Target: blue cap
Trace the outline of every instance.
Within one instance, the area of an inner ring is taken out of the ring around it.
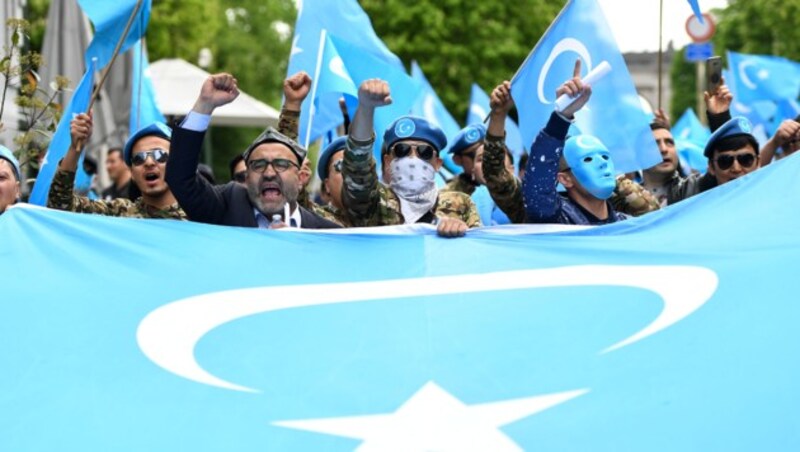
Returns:
[[[123,151],[124,158],[127,165],[131,167],[132,149],[136,142],[142,138],[149,136],[157,136],[165,139],[171,142],[172,128],[161,122],[155,122],[141,129],[129,137],[129,138],[125,144]]]
[[[464,151],[485,138],[486,134],[486,126],[481,123],[476,123],[468,126],[461,130],[453,139],[449,152],[456,155],[460,155]]]
[[[431,144],[439,151],[443,150],[447,145],[447,138],[442,130],[428,121],[420,117],[410,116],[402,116],[393,122],[386,130],[384,134],[384,144],[386,150],[390,149],[396,142],[407,139],[424,141]]]
[[[744,117],[738,116],[727,121],[714,132],[709,139],[704,150],[704,154],[706,158],[712,158],[714,150],[718,148],[718,144],[723,140],[736,137],[742,137],[747,138],[751,145],[758,154],[760,148],[755,138],[752,134],[752,126],[749,120]]]
[[[320,179],[324,180],[328,178],[328,168],[331,157],[338,151],[345,149],[347,137],[343,136],[337,138],[328,145],[320,155],[318,161],[317,172]]]
[[[21,176],[20,166],[18,160],[14,156],[12,152],[7,148],[0,145],[0,158],[8,161],[12,166],[14,170],[17,181],[21,180],[20,174]]]

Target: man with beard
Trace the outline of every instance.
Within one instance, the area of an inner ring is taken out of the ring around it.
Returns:
[[[93,127],[91,115],[79,114],[71,122],[71,146],[59,164],[50,187],[47,205],[52,208],[81,213],[91,213],[121,217],[170,219],[186,220],[186,216],[164,180],[166,164],[170,150],[171,129],[163,123],[154,123],[136,132],[129,138],[124,147],[125,162],[131,169],[132,180],[141,195],[134,202],[124,197],[108,201],[94,201],[73,192],[77,166],[84,143],[88,142]]]
[[[309,174],[300,171],[306,154],[305,150],[293,140],[270,127],[257,137],[243,154],[247,172],[244,186],[233,181],[223,185],[213,186],[197,173],[202,143],[214,109],[232,102],[239,94],[237,83],[231,74],[217,74],[211,76],[204,82],[199,96],[192,110],[174,134],[174,152],[170,157],[167,173],[167,180],[181,205],[191,220],[205,223],[234,226],[268,228],[277,216],[287,226],[315,229],[340,227],[299,206],[297,199],[298,195]]]
[[[343,178],[344,182],[342,201],[351,224],[355,226],[368,226],[422,223],[436,224],[439,235],[447,237],[463,236],[469,228],[481,226],[477,210],[471,199],[464,193],[448,191],[439,192],[435,185],[434,176],[443,163],[438,153],[446,146],[447,140],[442,130],[420,117],[404,116],[394,121],[386,130],[383,137],[382,163],[385,180],[390,181],[388,186],[379,183],[375,159],[373,155],[374,133],[374,110],[391,102],[389,87],[385,81],[373,79],[362,83],[358,91],[359,104],[351,124],[343,160]]]

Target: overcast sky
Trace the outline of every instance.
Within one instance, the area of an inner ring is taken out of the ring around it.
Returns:
[[[621,52],[656,51],[658,48],[658,29],[659,23],[658,16],[660,0],[598,0],[614,33]],[[687,18],[692,15],[692,10],[687,0],[664,0],[664,48],[671,39],[677,49],[691,42],[685,30],[685,23]],[[699,4],[703,12],[707,12],[713,8],[724,8],[728,4],[727,0],[699,0]]]

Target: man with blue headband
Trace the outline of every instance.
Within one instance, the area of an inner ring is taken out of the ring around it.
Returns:
[[[15,204],[20,199],[20,183],[21,175],[20,166],[18,161],[10,150],[4,146],[0,146],[0,215],[11,205]]]
[[[124,198],[119,198],[108,201],[92,200],[74,193],[74,182],[78,163],[84,144],[88,142],[92,132],[93,123],[90,115],[83,113],[76,116],[71,122],[71,144],[66,154],[59,164],[50,188],[47,204],[50,208],[81,213],[90,213],[120,217],[168,219],[187,220],[186,215],[177,202],[165,180],[166,164],[169,156],[172,131],[166,124],[157,122],[147,126],[134,133],[126,142],[123,151],[124,161],[131,169],[131,176],[133,181],[132,192],[138,191],[140,195],[134,201]]]
[[[358,91],[359,105],[352,121],[343,161],[343,173],[344,183],[342,200],[349,220],[355,226],[369,226],[423,223],[436,224],[439,235],[449,237],[463,236],[469,228],[481,226],[475,205],[466,193],[438,191],[435,184],[434,176],[442,164],[440,153],[446,146],[447,140],[441,129],[422,118],[411,116],[403,116],[394,121],[383,134],[382,170],[388,186],[379,182],[373,148],[375,137],[373,116],[376,108],[392,103],[388,84],[384,80],[372,79],[362,83]]]

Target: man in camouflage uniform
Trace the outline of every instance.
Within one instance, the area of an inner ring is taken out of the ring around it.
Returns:
[[[106,201],[93,201],[75,194],[73,190],[77,166],[84,145],[92,134],[92,117],[86,114],[79,114],[71,121],[71,144],[65,156],[59,164],[50,188],[47,205],[51,208],[81,213],[92,213],[120,217],[169,219],[186,220],[186,215],[180,207],[164,179],[168,154],[170,149],[171,129],[163,123],[154,123],[138,131],[129,138],[124,148],[125,163],[131,168],[131,176],[135,186],[141,194],[135,201],[123,198]]]
[[[352,121],[343,160],[343,173],[344,183],[342,200],[349,221],[355,226],[370,226],[420,223],[436,223],[439,234],[443,236],[463,236],[468,228],[479,227],[481,223],[475,205],[466,194],[455,192],[438,192],[435,186],[434,177],[442,163],[439,153],[446,145],[446,137],[440,129],[421,118],[406,116],[397,119],[384,133],[383,171],[389,181],[389,186],[379,183],[375,160],[373,156],[374,132],[373,114],[376,108],[391,103],[389,87],[385,81],[375,79],[364,81],[359,89],[359,107]]]
[[[486,127],[482,124],[473,124],[464,128],[453,138],[453,142],[448,151],[453,154],[453,162],[463,168],[463,172],[448,181],[441,191],[455,191],[464,193],[468,195],[472,195],[480,184],[475,171],[477,156],[482,149],[486,131]]]
[[[522,182],[514,176],[513,172],[508,171],[505,164],[506,155],[505,134],[505,120],[514,103],[510,93],[510,82],[506,81],[493,89],[490,100],[491,113],[485,141],[482,165],[482,170],[485,181],[493,200],[514,224],[526,223],[526,215],[522,189]],[[658,202],[652,195],[637,184],[625,178],[618,178],[617,186],[609,201],[618,210],[630,215],[637,216],[655,210],[659,208]],[[537,162],[529,162],[535,166]]]

